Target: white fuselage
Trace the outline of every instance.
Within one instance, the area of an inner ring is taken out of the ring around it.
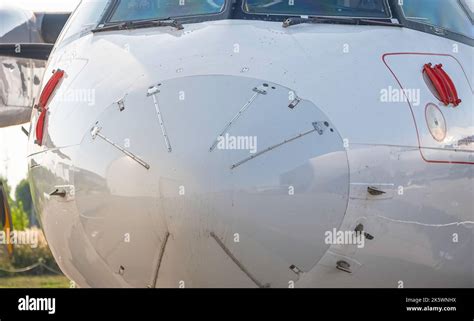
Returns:
[[[54,69],[63,69],[66,75],[50,100],[43,146],[34,145],[34,131],[38,112],[33,112],[29,149],[29,171],[34,199],[50,247],[62,270],[81,287],[302,287],[473,287],[473,143],[459,144],[474,133],[472,95],[472,47],[460,43],[453,53],[453,41],[409,29],[378,26],[300,25],[283,30],[280,22],[223,20],[185,25],[184,31],[168,27],[91,33],[73,41],[58,43],[50,58],[43,87]],[[463,102],[457,108],[442,106],[425,84],[422,73],[424,63],[440,64],[451,75]],[[441,143],[433,139],[427,126],[425,109],[429,102],[439,106],[447,125],[447,136]],[[360,225],[371,236],[360,246],[329,237],[336,231],[354,231]],[[409,103],[399,94],[402,88],[414,94]],[[50,196],[55,189],[67,192],[67,197]],[[385,192],[379,196],[367,193],[368,187]],[[228,138],[216,144],[217,136],[226,133]]]

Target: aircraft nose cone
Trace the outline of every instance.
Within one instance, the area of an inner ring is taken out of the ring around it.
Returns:
[[[336,127],[314,103],[298,96],[297,90],[263,80],[231,76],[195,76],[173,79],[157,83],[137,86],[124,95],[124,99],[107,108],[83,139],[76,165],[77,202],[82,218],[85,231],[91,233],[103,227],[109,233],[90,239],[97,251],[114,265],[127,260],[140,260],[144,264],[129,264],[136,267],[127,274],[131,281],[141,273],[152,275],[157,252],[169,233],[176,244],[173,251],[178,256],[186,257],[195,252],[199,242],[215,242],[225,253],[229,254],[264,284],[270,274],[259,267],[262,259],[274,262],[277,270],[287,272],[292,265],[303,271],[310,270],[329,247],[324,241],[324,232],[340,226],[347,206],[349,177],[346,152]],[[134,235],[136,243],[124,244],[119,243],[125,232]],[[123,255],[126,251],[150,254],[127,258]],[[145,272],[138,266],[150,266]]]

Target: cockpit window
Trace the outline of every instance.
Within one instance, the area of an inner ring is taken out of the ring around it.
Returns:
[[[257,14],[292,15],[317,16],[333,16],[373,18],[382,18],[386,19],[391,17],[389,6],[385,0],[321,0],[317,1],[313,0],[244,0],[244,9],[245,13]]]
[[[404,0],[402,6],[403,12],[406,19],[415,22],[437,27],[472,38],[474,38],[473,32],[472,7],[468,5],[470,1],[460,0]]]
[[[103,16],[107,7],[112,3],[112,0],[82,0],[64,27],[62,32],[57,42],[63,44],[70,40],[80,38],[96,27]]]
[[[120,0],[116,8],[109,21],[110,22],[117,22],[141,20],[152,19],[163,19],[177,17],[181,17],[203,15],[216,14],[220,13],[224,10],[225,0]]]

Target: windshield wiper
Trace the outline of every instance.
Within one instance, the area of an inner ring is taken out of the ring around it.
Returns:
[[[178,20],[170,18],[164,19],[153,19],[123,22],[102,26],[91,31],[95,33],[100,32],[118,30],[127,30],[143,28],[156,27],[163,27],[170,26],[180,30],[184,29],[184,26]]]
[[[283,27],[285,28],[296,25],[304,23],[312,23],[316,24],[321,23],[336,23],[340,24],[361,25],[376,25],[385,26],[404,27],[400,23],[389,22],[378,20],[365,19],[357,18],[333,17],[293,17],[289,18],[283,22]]]

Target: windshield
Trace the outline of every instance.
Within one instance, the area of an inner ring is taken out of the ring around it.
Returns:
[[[469,1],[461,1],[453,0],[449,1],[445,0],[404,0],[402,7],[406,19],[420,23],[438,27],[473,38],[473,24],[470,17],[472,14],[472,7],[468,6]]]
[[[180,17],[201,15],[218,14],[224,10],[225,0],[120,0],[109,22],[117,22],[152,19],[164,19],[172,17]]]
[[[316,16],[333,16],[373,18],[389,18],[391,17],[388,5],[385,0],[298,0],[244,0],[244,11],[248,13],[255,14],[297,15]]]

